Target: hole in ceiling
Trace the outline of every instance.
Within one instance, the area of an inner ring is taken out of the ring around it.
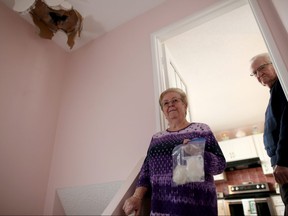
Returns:
[[[26,11],[28,11],[32,17],[34,23],[39,29],[39,36],[46,39],[51,39],[55,35],[58,30],[61,30],[66,33],[67,37],[67,43],[71,50],[75,43],[75,39],[78,34],[79,38],[83,27],[83,19],[80,13],[71,6],[67,1],[63,0],[64,1],[59,1],[59,5],[55,5],[51,6],[48,5],[49,1],[47,0],[35,0]]]

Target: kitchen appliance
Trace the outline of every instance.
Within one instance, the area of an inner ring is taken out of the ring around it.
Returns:
[[[250,182],[237,185],[228,185],[228,194],[224,196],[225,202],[225,209],[228,215],[235,216],[256,216],[260,215],[270,216],[275,215],[272,201],[270,197],[270,191],[268,183],[264,182],[260,183],[255,183]]]
[[[261,167],[261,161],[259,157],[254,157],[256,158],[252,158],[240,160],[228,162],[227,163],[225,171],[241,170],[244,169],[250,168]]]

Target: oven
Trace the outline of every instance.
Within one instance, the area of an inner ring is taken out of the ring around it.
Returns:
[[[247,183],[249,184],[233,185],[228,186],[229,191],[228,195],[224,195],[225,203],[225,210],[228,215],[235,216],[271,216],[275,215],[272,201],[270,197],[270,192],[268,183]]]

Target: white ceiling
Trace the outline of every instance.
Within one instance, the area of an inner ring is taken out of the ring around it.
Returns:
[[[191,111],[192,120],[208,123],[214,131],[220,131],[240,128],[264,122],[264,115],[268,101],[269,95],[269,89],[261,85],[254,77],[250,77],[249,64],[249,60],[257,53],[268,52],[249,5],[248,4],[203,24],[166,41],[165,44],[173,57],[174,63],[187,84]]]
[[[79,48],[98,37],[127,22],[153,8],[156,7],[167,0],[65,0],[72,4],[72,7],[80,13],[84,19],[83,24],[83,29],[81,33],[81,37],[76,39],[75,44],[72,50],[73,51]],[[67,37],[62,31],[58,31],[56,35],[51,39],[57,44],[61,47],[67,51],[71,51],[70,50],[66,43]],[[14,5],[14,0],[0,0],[2,2],[12,9]],[[34,25],[31,18],[29,14],[20,16],[30,23]],[[20,0],[23,1],[28,1],[26,0]]]
[[[191,108],[192,120],[208,123],[211,127],[213,131],[219,131],[251,125],[259,122],[263,122],[265,109],[269,95],[268,89],[261,86],[254,78],[249,76],[249,59],[254,55],[267,50],[254,18],[248,5],[225,14],[191,30],[166,41],[166,45],[170,51],[175,61],[174,62],[185,81],[188,86],[188,92]],[[84,18],[84,24],[81,38],[78,38],[72,51],[75,50],[101,35],[161,4],[167,0],[67,0],[73,5],[74,9],[78,10]],[[59,46],[68,51],[70,51],[66,43],[66,36],[60,33],[52,38]],[[0,0],[12,9],[14,0]],[[26,16],[20,15],[25,19],[32,24],[31,17],[27,14]]]

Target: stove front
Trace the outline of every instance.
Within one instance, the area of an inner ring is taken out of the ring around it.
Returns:
[[[270,191],[268,183],[246,183],[248,184],[232,185],[228,185],[229,194],[224,196],[226,207],[226,211],[232,216],[254,216],[263,215],[268,216],[275,215],[273,206],[272,201],[270,197]]]

